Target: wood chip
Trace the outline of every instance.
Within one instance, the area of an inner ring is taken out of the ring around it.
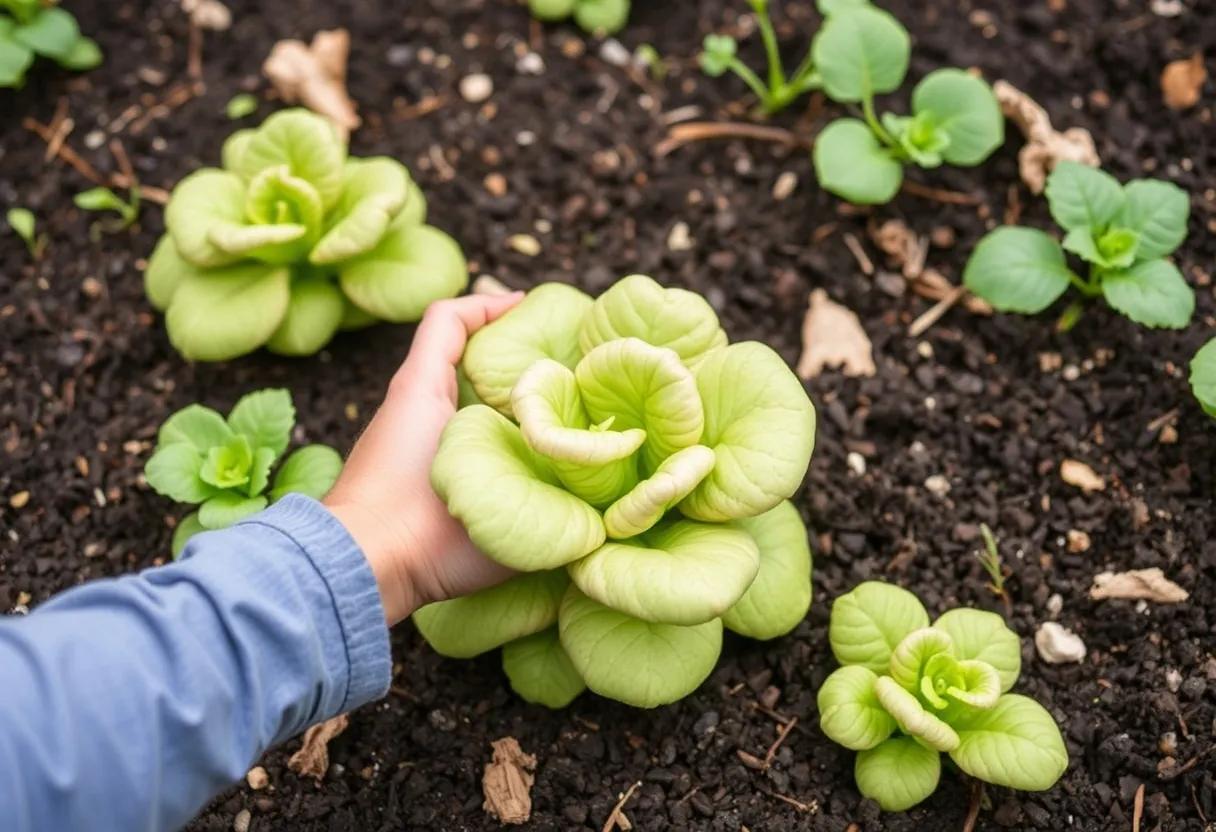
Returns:
[[[1181,110],[1193,107],[1199,102],[1202,88],[1207,78],[1207,73],[1202,53],[1197,53],[1188,58],[1173,61],[1166,65],[1161,75],[1160,81],[1165,104],[1172,109]]]
[[[1061,132],[1054,129],[1046,110],[1026,94],[1004,80],[997,80],[992,87],[1004,115],[1017,125],[1028,142],[1019,152],[1019,174],[1032,193],[1039,194],[1043,192],[1047,176],[1058,162],[1066,160],[1097,167],[1100,161],[1092,135],[1086,129],[1075,127]]]
[[[302,747],[292,755],[288,762],[289,769],[301,776],[310,776],[319,782],[329,769],[328,743],[345,731],[349,724],[349,715],[343,714],[312,727],[305,732]]]
[[[356,108],[346,89],[346,73],[350,47],[350,34],[345,28],[317,32],[310,45],[294,38],[277,42],[262,67],[263,73],[287,103],[298,102],[333,122],[344,136],[361,124]]]
[[[890,259],[901,270],[904,277],[910,280],[916,280],[924,270],[929,247],[927,238],[916,235],[901,219],[890,219],[870,231],[871,239]]]
[[[532,801],[530,792],[535,779],[536,757],[525,753],[515,738],[505,737],[491,743],[493,751],[492,761],[486,765],[483,777],[484,810],[503,823],[516,825],[528,822],[531,814]]]
[[[809,305],[802,327],[803,351],[797,367],[797,374],[805,380],[817,377],[825,368],[839,366],[844,374],[850,376],[873,376],[876,372],[871,342],[855,313],[831,300],[823,289],[816,289],[810,294]]]
[[[1060,476],[1065,482],[1078,488],[1087,493],[1104,490],[1106,486],[1105,480],[1086,464],[1077,460],[1067,459],[1060,464]]]
[[[632,784],[615,805],[602,828],[602,832],[630,832],[634,827],[624,813],[624,808],[635,792],[641,785],[640,781]]]
[[[1187,591],[1166,577],[1160,568],[1133,570],[1120,573],[1105,572],[1095,576],[1090,592],[1090,597],[1095,600],[1116,599],[1147,600],[1156,603],[1178,603],[1186,600],[1189,595]]]

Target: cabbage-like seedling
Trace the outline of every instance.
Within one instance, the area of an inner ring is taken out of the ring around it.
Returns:
[[[894,16],[865,2],[835,1],[821,4],[827,18],[812,42],[811,58],[824,93],[837,102],[860,105],[862,118],[843,118],[832,122],[817,136],[812,157],[821,187],[856,204],[879,204],[891,201],[901,186],[906,164],[928,169],[942,165],[973,166],[980,164],[1004,142],[1004,119],[990,85],[963,70],[948,68],[935,70],[923,78],[912,91],[911,115],[876,114],[874,96],[897,90],[905,80],[911,45],[908,33]]]
[[[94,68],[102,62],[102,53],[95,41],[81,34],[76,20],[70,13],[51,2],[40,0],[0,0],[0,87],[22,87],[25,74],[36,56],[46,57],[71,70],[85,70]]]
[[[1135,180],[1123,185],[1106,172],[1067,160],[1058,164],[1047,179],[1046,194],[1052,218],[1066,232],[1062,244],[1041,230],[1017,226],[1002,226],[982,238],[969,258],[964,275],[965,286],[1001,311],[1034,314],[1045,310],[1073,286],[1082,298],[1066,310],[1059,323],[1062,330],[1070,328],[1080,319],[1083,301],[1101,297],[1114,309],[1139,324],[1153,328],[1185,328],[1195,308],[1195,294],[1178,268],[1168,258],[1186,239],[1190,202],[1187,193],[1177,186],[1161,180]],[[1083,278],[1070,268],[1065,253],[1071,253],[1087,264],[1088,276]]]
[[[588,33],[599,35],[609,35],[620,31],[628,21],[631,4],[630,0],[529,0],[529,7],[533,16],[539,20],[553,22],[564,20],[572,17],[579,26]]]
[[[1194,395],[1208,415],[1216,419],[1216,337],[1202,347],[1192,359],[1190,367],[1190,384]]]
[[[637,275],[619,281],[596,301],[566,284],[545,284],[533,289],[517,307],[470,338],[459,375],[462,405],[443,434],[430,479],[436,491],[482,552],[522,574],[496,589],[423,608],[414,615],[421,632],[441,654],[464,659],[502,646],[505,672],[520,695],[532,702],[560,708],[585,688],[641,708],[671,703],[696,689],[712,670],[721,649],[723,628],[764,640],[791,631],[804,617],[811,600],[811,554],[800,514],[788,501],[803,480],[814,445],[815,412],[799,380],[773,350],[756,342],[730,344],[712,309],[702,297]]]
[[[314,444],[297,449],[285,458],[272,478],[271,473],[287,449],[295,421],[295,411],[288,390],[266,389],[243,396],[226,418],[212,409],[193,404],[173,414],[159,427],[157,448],[145,467],[145,479],[155,491],[175,501],[200,507],[177,524],[172,543],[172,554],[177,557],[191,536],[200,532],[227,527],[256,512],[289,493],[299,493],[319,499],[331,488],[343,465],[340,454],[328,446]]]
[[[469,280],[462,249],[448,235],[424,223],[427,202],[403,165],[388,157],[353,158],[329,121],[300,108],[272,114],[259,128],[236,131],[223,145],[223,169],[207,168],[189,175],[175,187],[165,215],[167,231],[155,248],[145,274],[145,288],[152,305],[165,312],[169,339],[182,355],[192,360],[221,361],[265,347],[286,356],[317,353],[341,329],[355,329],[379,321],[417,322],[431,302],[460,294]]]
[[[941,770],[940,753],[947,753],[963,772],[989,783],[1029,791],[1045,790],[1053,786],[1068,766],[1068,754],[1052,714],[1033,699],[1010,692],[1021,671],[1020,639],[996,613],[964,608],[948,611],[932,623],[916,595],[883,582],[865,582],[836,600],[830,613],[829,638],[833,653],[842,666],[827,677],[818,694],[821,729],[831,739],[857,752],[854,775],[860,791],[887,811],[903,811],[926,799],[937,787]]]

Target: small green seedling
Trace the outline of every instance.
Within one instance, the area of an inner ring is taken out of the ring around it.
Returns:
[[[1046,194],[1051,216],[1066,231],[1062,244],[1041,230],[1005,225],[987,234],[976,246],[964,271],[964,284],[999,311],[1032,314],[1044,311],[1073,285],[1082,297],[1065,312],[1059,327],[1066,331],[1081,317],[1081,302],[1100,297],[1116,310],[1142,326],[1181,329],[1190,322],[1195,306],[1195,294],[1177,267],[1166,258],[1185,241],[1190,205],[1186,192],[1171,183],[1158,180],[1134,180],[1124,185],[1103,171],[1073,162],[1061,162],[1047,179]],[[1068,266],[1065,252],[1072,253],[1088,265],[1088,275],[1083,279]]]
[[[256,97],[247,93],[244,93],[236,95],[230,99],[226,106],[225,112],[228,118],[235,121],[245,118],[255,113],[258,107],[258,101]]]
[[[669,72],[668,63],[654,46],[648,43],[642,43],[635,51],[635,61],[638,65],[647,70],[654,80],[660,82],[666,78]]]
[[[77,194],[74,198],[74,204],[83,210],[94,212],[113,211],[118,215],[116,219],[95,223],[90,232],[95,237],[98,231],[113,232],[125,230],[130,227],[138,220],[141,204],[141,194],[139,184],[135,183],[128,189],[128,197],[125,201],[111,189],[103,187],[96,187]]]
[[[769,0],[746,0],[754,11],[765,49],[768,64],[767,83],[737,57],[738,45],[734,38],[726,35],[710,34],[705,38],[700,63],[704,72],[711,77],[720,77],[729,71],[738,76],[756,95],[764,112],[771,115],[786,108],[802,95],[822,85],[810,51],[791,76],[787,76],[781,57],[776,35],[769,12]]]
[[[909,62],[910,40],[907,31],[891,14],[863,2],[828,2],[825,22],[812,43],[811,57],[825,94],[836,102],[860,105],[863,118],[843,118],[832,122],[817,136],[812,157],[821,187],[856,204],[879,204],[891,201],[902,185],[905,164],[930,169],[941,165],[974,166],[981,163],[1004,142],[1004,118],[989,84],[963,70],[950,68],[934,70],[921,80],[911,94],[911,115],[876,114],[875,95],[896,91],[904,81]]]
[[[288,390],[268,389],[246,395],[239,400],[226,419],[217,411],[195,404],[174,413],[159,429],[157,449],[145,466],[145,479],[155,491],[177,502],[200,506],[177,524],[171,551],[176,558],[190,537],[202,531],[227,527],[291,493],[298,493],[319,499],[331,488],[343,465],[340,454],[326,445],[309,445],[296,450],[283,461],[272,481],[270,473],[289,445],[296,414]]]
[[[996,613],[963,608],[948,611],[930,625],[928,614],[914,594],[883,582],[865,582],[832,604],[828,640],[841,666],[826,679],[818,694],[821,729],[830,739],[858,752],[854,772],[859,791],[888,811],[905,811],[929,797],[938,785],[941,769],[940,753],[946,753],[962,771],[984,782],[1029,791],[1049,790],[1068,767],[1068,754],[1053,716],[1034,699],[1010,692],[1021,672],[1020,639]]]
[[[1195,397],[1209,416],[1216,418],[1216,337],[1202,347],[1193,358],[1190,365],[1190,384]]]
[[[1005,588],[1005,571],[996,538],[987,524],[981,523],[980,529],[985,549],[975,554],[989,579],[988,587],[992,593],[1002,601],[1008,614],[1012,614],[1012,602]]]
[[[0,88],[9,87],[19,88],[23,85],[26,72],[36,56],[46,57],[71,70],[87,70],[95,67],[102,62],[102,53],[94,41],[81,35],[77,22],[73,16],[52,2],[41,0],[0,0]]]
[[[35,216],[30,210],[18,207],[9,209],[6,214],[6,222],[24,243],[31,257],[35,260],[41,259],[47,244],[46,236],[37,233]]]
[[[631,4],[630,0],[529,0],[529,7],[533,17],[546,22],[555,22],[571,18],[586,32],[600,36],[614,34],[624,28],[628,20]]]

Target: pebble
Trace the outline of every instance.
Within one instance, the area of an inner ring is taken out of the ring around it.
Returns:
[[[494,91],[493,81],[489,76],[483,73],[474,73],[462,78],[459,84],[460,95],[468,102],[475,104],[481,103],[489,99]]]
[[[250,829],[252,818],[250,811],[247,809],[242,809],[235,817],[233,823],[233,832],[246,832]]]
[[[1089,550],[1091,546],[1091,541],[1090,537],[1086,532],[1079,530],[1069,530],[1067,533],[1067,547],[1069,552],[1076,553],[1084,552]]]
[[[397,44],[392,46],[387,50],[386,59],[390,66],[400,68],[410,63],[414,59],[415,51],[412,46],[404,44]]]
[[[1060,664],[1080,662],[1085,658],[1087,650],[1085,645],[1079,636],[1055,622],[1043,622],[1035,633],[1035,646],[1042,660],[1050,664]]]
[[[689,227],[687,223],[680,221],[673,226],[668,236],[667,242],[667,246],[671,251],[676,252],[688,251],[694,247],[695,242],[691,236]]]
[[[618,67],[624,67],[628,65],[632,62],[632,53],[617,40],[613,37],[603,42],[600,48],[599,53],[600,58],[611,65]]]
[[[31,496],[29,491],[25,490],[14,493],[9,499],[9,503],[12,508],[16,509],[20,509],[26,506],[29,502]]]
[[[542,250],[541,243],[533,236],[526,234],[517,234],[507,238],[507,243],[508,247],[517,252],[529,257],[534,257],[540,254]]]
[[[544,60],[538,53],[532,52],[527,52],[517,61],[516,68],[519,74],[540,76],[546,71],[546,66]]]
[[[951,488],[949,481],[945,476],[938,474],[927,478],[924,483],[924,487],[931,493],[940,498],[948,494]]]
[[[857,452],[849,452],[846,459],[848,468],[855,474],[859,476],[864,475],[866,471],[866,461],[863,455]]]
[[[246,780],[250,788],[256,791],[264,789],[269,785],[269,777],[265,768],[260,766],[256,766],[249,770],[246,776]]]
[[[487,191],[492,195],[496,197],[502,197],[507,193],[508,187],[507,178],[500,173],[489,173],[484,180],[484,185]]]
[[[777,201],[783,201],[793,194],[797,187],[799,182],[797,174],[791,171],[785,171],[777,178],[772,191],[773,198]]]
[[[1165,671],[1165,682],[1168,689],[1173,693],[1177,693],[1182,686],[1183,678],[1181,673],[1177,669],[1171,668]]]
[[[1053,618],[1059,615],[1063,607],[1063,599],[1060,593],[1054,593],[1047,599],[1046,606],[1047,611]]]

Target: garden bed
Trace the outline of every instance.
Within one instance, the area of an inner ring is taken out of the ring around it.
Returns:
[[[68,143],[102,172],[114,168],[105,125],[125,119],[118,136],[145,184],[168,189],[187,172],[217,161],[232,95],[263,88],[258,69],[274,41],[340,25],[351,29],[350,90],[366,121],[351,143],[361,155],[388,154],[408,164],[431,202],[431,222],[460,239],[476,271],[518,288],[560,279],[597,294],[622,275],[639,271],[706,294],[733,340],[761,339],[795,364],[807,295],[816,287],[857,313],[873,343],[878,374],[858,380],[830,370],[809,383],[821,425],[807,486],[795,499],[814,529],[816,603],[793,635],[762,645],[729,636],[720,666],[696,694],[674,706],[641,712],[587,694],[561,713],[531,707],[510,693],[496,654],[465,663],[439,659],[406,624],[393,635],[397,672],[391,696],[354,714],[349,730],[331,745],[333,767],[320,786],[287,771],[292,743],[263,760],[273,788],[231,790],[190,828],[226,830],[248,808],[255,830],[496,829],[482,809],[481,778],[492,740],[510,735],[538,759],[532,829],[601,829],[621,794],[640,781],[624,810],[637,829],[962,829],[973,795],[967,781],[948,772],[934,797],[908,813],[883,815],[855,791],[851,754],[819,733],[813,695],[835,664],[826,645],[828,602],[864,578],[881,577],[917,591],[932,614],[960,604],[1002,610],[976,558],[981,522],[1000,536],[1025,667],[1018,689],[1042,701],[1061,723],[1072,764],[1055,789],[1033,795],[989,787],[976,829],[1129,829],[1142,800],[1141,830],[1203,830],[1216,820],[1216,431],[1188,393],[1185,362],[1212,333],[1216,216],[1216,132],[1210,100],[1182,113],[1166,109],[1156,80],[1166,62],[1216,47],[1216,17],[1192,3],[1176,18],[1153,13],[1146,2],[883,2],[914,34],[913,79],[940,65],[975,66],[1028,92],[1063,126],[1089,127],[1106,168],[1122,180],[1148,174],[1174,181],[1192,194],[1191,236],[1175,258],[1198,292],[1198,316],[1185,332],[1148,331],[1096,304],[1069,335],[1055,334],[1053,316],[980,318],[958,307],[916,339],[907,328],[931,303],[863,271],[844,239],[852,234],[884,271],[867,226],[894,217],[948,245],[931,249],[928,262],[957,284],[968,252],[990,224],[1018,209],[1022,222],[1046,227],[1046,205],[1018,182],[1016,131],[985,167],[912,173],[915,181],[975,197],[960,204],[904,193],[889,207],[857,212],[817,189],[807,153],[772,143],[697,143],[657,157],[668,112],[695,105],[703,118],[744,118],[741,83],[702,77],[694,60],[704,33],[733,29],[743,2],[638,3],[623,44],[651,43],[673,64],[662,82],[603,60],[601,47],[571,27],[540,28],[509,1],[328,4],[322,13],[280,0],[232,3],[234,27],[205,41],[202,94],[174,96],[186,79],[187,24],[174,1],[71,5],[108,56],[100,69],[76,78],[40,64],[23,92],[0,94],[0,202],[31,207],[51,242],[35,266],[15,236],[0,235],[0,530],[0,610],[35,604],[82,580],[131,572],[167,558],[173,507],[142,484],[141,472],[163,418],[194,400],[225,410],[246,391],[273,385],[292,389],[305,439],[349,448],[408,348],[411,328],[386,326],[341,336],[314,361],[256,355],[223,365],[185,365],[143,295],[140,268],[162,228],[161,209],[148,207],[136,229],[90,240],[91,221],[70,199],[90,184],[21,125],[26,116],[47,124],[63,97],[76,124]],[[1089,599],[1097,573],[1158,566],[1192,594],[1174,606]],[[1090,651],[1082,664],[1050,666],[1036,656],[1032,636],[1057,602],[1057,620],[1080,635]],[[788,0],[777,11],[784,43],[799,55],[818,20],[807,0]],[[812,98],[775,122],[807,137],[839,108]],[[1084,493],[1059,477],[1064,459],[1083,460],[1103,478],[1104,489]],[[463,101],[457,82],[474,71],[490,74],[496,91],[484,105]],[[528,50],[544,58],[542,75],[520,73],[516,61]],[[783,172],[797,176],[797,189],[779,201],[772,192]],[[541,243],[533,258],[511,248],[518,233]],[[764,767],[758,765],[790,718],[799,719]],[[744,48],[753,63],[761,56],[754,36]]]

